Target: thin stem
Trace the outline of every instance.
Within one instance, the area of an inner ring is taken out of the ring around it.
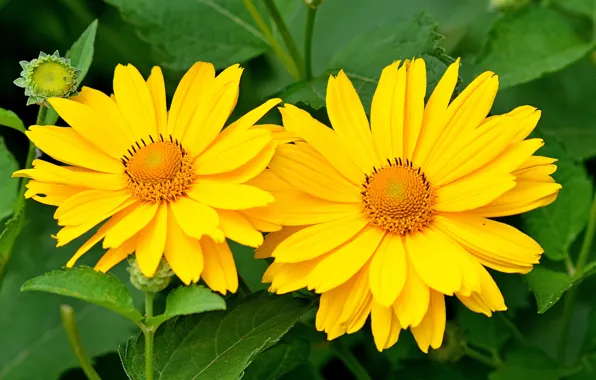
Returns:
[[[503,313],[497,313],[497,314],[509,328],[512,332],[513,336],[517,341],[523,345],[527,345],[527,340],[523,334],[507,315]]]
[[[102,380],[95,370],[80,340],[79,332],[77,327],[73,308],[68,305],[60,305],[60,313],[63,326],[72,349],[83,371],[89,380]]]
[[[499,368],[500,365],[494,359],[489,356],[485,354],[470,347],[466,347],[466,350],[465,355],[488,366],[495,368]]]
[[[305,79],[308,80],[312,78],[312,45],[314,26],[316,14],[318,8],[307,7],[307,15],[305,27],[304,48],[304,53]]]
[[[253,0],[243,0],[244,5],[259,29],[263,34],[269,45],[272,49],[274,53],[279,59],[290,75],[295,79],[299,79],[300,75],[299,69],[293,60],[286,52],[281,45],[275,38],[269,27],[262,17],[256,6],[254,5]]]
[[[146,326],[142,330],[144,334],[145,342],[145,380],[153,380],[153,351],[154,335],[155,331],[153,326]],[[154,293],[146,292],[145,295],[145,320],[153,316],[153,307]]]
[[[367,371],[354,356],[347,347],[345,347],[340,341],[336,341],[331,344],[332,349],[335,354],[352,373],[357,380],[373,380],[370,376]]]
[[[282,17],[273,0],[263,0],[263,1],[276,25],[295,64],[298,67],[301,79],[305,78],[304,68],[304,64],[299,51],[296,44],[289,31]]]
[[[558,358],[561,363],[564,363],[565,359],[566,349],[571,326],[571,319],[576,298],[576,291],[578,284],[577,284],[569,290],[565,296],[562,321],[559,338],[558,353]],[[589,257],[595,233],[596,233],[596,192],[593,199],[588,223],[578,258],[575,267],[575,274],[581,276]]]

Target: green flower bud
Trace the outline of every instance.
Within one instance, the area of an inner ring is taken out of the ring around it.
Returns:
[[[442,363],[456,362],[464,356],[466,348],[466,341],[464,333],[460,327],[447,321],[443,343],[440,348],[431,351],[429,355],[432,360]]]
[[[309,7],[315,9],[324,1],[322,0],[304,0],[305,4]]]
[[[135,256],[131,255],[128,259],[129,266],[127,269],[130,274],[130,283],[136,288],[141,291],[155,293],[160,291],[166,288],[170,282],[173,275],[173,272],[164,258],[162,258],[154,276],[151,278],[146,277],[141,271],[139,267]]]
[[[14,81],[14,84],[25,89],[25,94],[28,98],[27,105],[34,104],[43,105],[48,97],[68,97],[72,95],[76,95],[76,91],[78,84],[78,75],[81,72],[71,65],[70,59],[60,57],[58,51],[51,55],[40,52],[39,57],[29,62],[21,60],[20,64],[23,69],[21,76]]]

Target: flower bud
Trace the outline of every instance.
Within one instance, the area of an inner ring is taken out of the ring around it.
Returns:
[[[57,50],[54,54],[50,55],[41,52],[38,58],[29,62],[21,60],[20,64],[23,69],[21,76],[14,81],[14,84],[25,89],[25,94],[28,98],[27,105],[34,104],[43,105],[47,98],[56,97],[68,97],[72,95],[76,95],[76,89],[78,85],[78,75],[80,71],[71,65],[70,59],[60,57]]]
[[[309,7],[313,9],[315,9],[324,1],[322,0],[304,0],[305,4]]]
[[[134,287],[143,292],[156,293],[166,288],[170,282],[173,275],[173,272],[165,259],[162,258],[154,276],[151,278],[145,276],[139,267],[135,256],[131,255],[128,259],[129,266],[127,269],[130,274],[130,282]]]

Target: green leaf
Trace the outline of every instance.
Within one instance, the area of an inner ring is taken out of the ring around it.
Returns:
[[[93,58],[95,41],[98,23],[98,21],[94,20],[73,44],[65,56],[71,60],[71,64],[81,71],[78,76],[79,83],[81,83],[87,74],[91,65]]]
[[[596,262],[592,262],[586,266],[582,272],[571,276],[568,273],[556,271],[548,268],[543,265],[536,266],[526,277],[528,283],[536,298],[538,309],[538,313],[543,314],[549,309],[561,298],[564,293],[580,282],[584,278],[596,273]]]
[[[25,130],[25,126],[21,120],[14,112],[0,108],[0,125],[6,126],[22,132],[26,131]]]
[[[89,267],[79,267],[53,271],[26,281],[21,288],[21,291],[40,291],[63,295],[79,299],[105,307],[133,321],[139,321],[143,318],[139,311],[134,307],[131,296],[123,283],[113,275],[96,271]]]
[[[62,266],[75,251],[80,243],[75,242],[58,249],[50,235],[55,234],[58,229],[52,216],[54,208],[32,202],[27,204],[28,220],[27,224],[17,239],[0,288],[0,341],[0,380],[57,380],[66,369],[77,367],[78,362],[68,342],[62,326],[59,310],[61,304],[67,303],[75,309],[77,317],[77,323],[82,343],[91,358],[113,351],[120,343],[125,343],[136,327],[131,321],[103,308],[93,304],[52,294],[33,292],[20,292],[19,289],[26,280]],[[97,260],[99,254],[103,253],[100,247],[95,247],[80,260],[85,263],[91,263]],[[117,267],[111,272],[119,275],[128,276],[123,267]],[[136,302],[140,305],[143,301],[136,297]]]
[[[11,178],[12,173],[18,169],[18,164],[7,148],[2,137],[0,135],[0,177],[2,180],[0,183],[0,221],[12,214],[16,200],[19,183],[18,179]]]
[[[241,0],[172,0],[167,2],[160,0],[106,0],[106,2],[118,8],[126,21],[136,26],[141,37],[152,45],[155,50],[160,52],[160,58],[163,65],[173,70],[182,71],[187,69],[198,60],[213,62],[217,69],[241,62],[246,61],[263,53],[269,49],[265,39],[253,23]]]
[[[202,286],[192,285],[190,286],[180,286],[168,294],[166,301],[166,308],[164,313],[147,320],[147,324],[159,325],[165,321],[176,316],[187,315],[209,311],[220,310],[226,310],[226,305],[225,300],[220,296],[214,293],[209,289]]]
[[[88,72],[93,59],[95,41],[98,23],[98,21],[94,20],[73,44],[66,54],[65,56],[71,60],[71,64],[81,71],[78,75],[78,85],[80,85]],[[44,125],[54,125],[58,119],[58,115],[52,107],[49,108],[44,121]]]
[[[11,250],[12,250],[16,239],[20,233],[24,225],[24,210],[20,209],[17,214],[7,221],[0,235],[0,288],[5,267],[10,256]]]
[[[172,380],[192,379],[199,380],[213,379],[224,380],[237,380],[246,368],[257,355],[277,342],[298,320],[310,307],[304,302],[289,296],[272,296],[260,291],[249,296],[235,306],[228,304],[228,310],[180,317],[167,321],[156,333],[154,347],[154,368],[157,378]],[[140,335],[135,338],[131,338],[125,346],[118,349],[123,363],[130,379],[145,379],[144,358],[144,337]]]
[[[572,244],[583,230],[588,220],[593,188],[592,182],[583,166],[577,165],[557,142],[551,139],[546,139],[546,144],[538,153],[542,156],[557,158],[557,170],[553,176],[562,187],[555,202],[548,206],[537,209],[522,215],[524,231],[537,240],[543,248],[547,257],[553,260],[562,260],[569,255],[569,250]]]
[[[594,43],[584,41],[577,36],[572,28],[562,16],[552,9],[537,5],[524,8],[517,12],[506,13],[504,17],[495,24],[487,44],[477,59],[478,70],[491,70],[498,74],[501,89],[531,81],[540,77],[547,73],[558,71],[581,58],[594,48]]]
[[[453,61],[439,48],[439,42],[443,37],[435,32],[436,25],[424,12],[412,19],[400,18],[386,25],[378,27],[362,35],[357,37],[342,49],[338,51],[328,67],[328,72],[335,73],[340,69],[344,70],[353,83],[366,110],[370,108],[372,100],[382,69],[396,60],[417,57],[424,57],[427,68],[428,86],[427,93],[430,94],[447,67],[447,62]],[[328,74],[306,82],[299,82],[291,85],[282,91],[280,95],[287,103],[303,103],[314,109],[319,109],[325,106],[326,87],[328,78]]]
[[[286,342],[282,341],[273,346],[262,353],[250,364],[242,378],[244,380],[275,380],[280,378],[300,365],[306,362],[310,349],[310,345],[308,341],[303,339],[299,339],[292,342]]]
[[[553,3],[568,11],[582,15],[592,18],[594,17],[594,12],[596,12],[596,5],[593,0],[552,0],[552,4]]]
[[[462,305],[458,304],[457,322],[464,331],[468,341],[475,346],[483,348],[491,352],[499,352],[502,347],[508,339],[510,335],[508,328],[500,318],[495,315],[490,318],[482,314],[472,312]]]
[[[489,380],[524,380],[529,379],[552,380],[557,380],[560,376],[557,369],[557,366],[554,360],[535,348],[525,347],[516,347],[513,351],[509,352],[505,359],[504,365],[489,376]]]

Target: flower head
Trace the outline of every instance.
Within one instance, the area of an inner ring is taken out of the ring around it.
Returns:
[[[245,183],[266,168],[277,144],[268,128],[252,128],[259,119],[281,100],[273,98],[222,130],[236,104],[242,70],[237,64],[216,75],[213,65],[199,61],[188,71],[179,84],[168,112],[162,71],[156,66],[146,82],[135,67],[120,65],[115,69],[113,98],[92,88],[83,88],[80,95],[71,99],[49,98],[49,102],[70,127],[32,126],[26,134],[44,153],[68,165],[60,166],[41,160],[35,160],[33,169],[20,170],[13,175],[31,178],[25,196],[58,207],[54,215],[62,229],[57,234],[58,246],[63,246],[105,221],[97,231],[75,254],[66,266],[72,267],[80,257],[101,240],[107,251],[95,268],[105,272],[134,252],[140,270],[145,277],[154,277],[163,255],[175,274],[186,284],[203,279],[211,288],[224,294],[237,289],[237,274],[233,258],[225,237],[255,248],[262,243],[261,224],[245,214],[245,210],[266,205],[273,201],[272,194]]]
[[[379,350],[391,347],[398,339],[400,330],[410,328],[420,348],[425,352],[441,345],[446,324],[445,296],[457,296],[470,310],[491,316],[492,312],[506,309],[502,295],[485,267],[508,273],[528,273],[538,261],[543,250],[534,240],[512,227],[488,218],[518,214],[553,202],[561,186],[549,176],[556,170],[554,159],[532,155],[544,144],[540,138],[526,139],[540,119],[540,111],[528,106],[519,107],[508,114],[488,117],[498,86],[498,78],[491,71],[482,74],[451,102],[451,98],[457,81],[459,60],[450,66],[425,105],[426,69],[422,59],[391,64],[383,70],[372,102],[370,124],[354,87],[343,72],[329,79],[327,90],[327,110],[333,129],[328,128],[300,109],[287,104],[281,110],[285,130],[294,137],[294,143],[279,146],[268,170],[251,182],[272,192],[277,200],[273,205],[249,211],[253,217],[288,227],[270,234],[256,256],[275,258],[264,277],[273,292],[284,293],[306,287],[322,294],[315,325],[331,339],[359,330],[371,314],[373,336]]]
[[[40,52],[39,57],[29,62],[21,60],[20,64],[23,69],[21,76],[14,81],[14,84],[25,89],[25,94],[28,98],[27,105],[34,104],[41,104],[51,97],[68,97],[76,94],[79,70],[71,65],[70,59],[60,57],[58,51],[50,55]]]

